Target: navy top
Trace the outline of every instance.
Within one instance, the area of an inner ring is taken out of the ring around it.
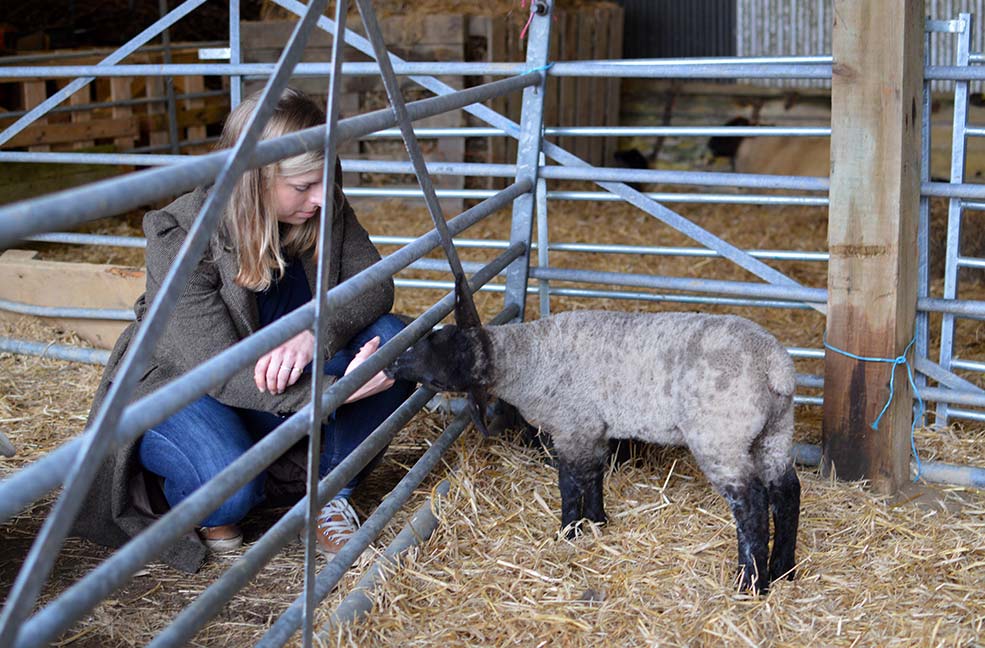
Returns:
[[[259,318],[259,327],[264,327],[310,301],[313,297],[309,286],[303,264],[299,258],[288,258],[284,276],[280,280],[273,283],[264,291],[256,293]]]

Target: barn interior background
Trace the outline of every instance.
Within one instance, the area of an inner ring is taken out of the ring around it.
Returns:
[[[985,613],[979,601],[985,503],[979,490],[959,485],[887,500],[857,484],[836,483],[805,467],[800,577],[759,602],[728,591],[731,540],[726,508],[712,494],[685,452],[633,447],[629,461],[614,468],[608,484],[613,522],[593,538],[567,545],[553,539],[557,501],[553,473],[535,452],[509,440],[483,443],[471,436],[452,449],[446,474],[428,478],[416,496],[422,502],[442,477],[452,482],[434,539],[410,554],[373,594],[369,620],[334,630],[333,639],[364,645],[533,643],[769,643],[969,645],[985,632]],[[812,56],[831,53],[831,2],[786,0],[558,2],[550,60],[689,57]],[[564,78],[549,79],[545,109],[547,126],[720,126],[738,118],[768,126],[829,126],[831,119],[830,83],[823,80]],[[101,79],[70,99],[76,110],[54,110],[0,151],[199,153],[209,148],[229,107],[228,78],[206,75]],[[686,248],[694,243],[624,204],[575,200],[591,182],[551,181],[551,190],[573,192],[551,208],[550,240],[571,244],[552,253],[551,265],[704,279],[749,281],[747,272],[708,255],[643,255],[639,246]],[[134,246],[93,247],[34,242],[0,255],[0,299],[13,303],[126,310],[143,288],[142,251]],[[162,15],[159,2],[66,0],[58,2],[4,2],[0,14],[1,65],[91,64]],[[376,3],[390,48],[411,61],[523,61],[526,44],[519,34],[528,15],[518,1],[390,0]],[[0,353],[0,420],[18,455],[0,460],[0,475],[10,474],[82,431],[99,366],[16,353]],[[644,166],[651,169],[729,171],[827,177],[830,163],[827,138],[788,138],[754,156],[713,155],[710,136],[585,137],[559,135],[548,138],[598,166]],[[60,639],[70,645],[144,645],[229,566],[219,559],[191,578],[152,564]],[[819,205],[705,204],[675,186],[677,211],[743,249],[821,251],[827,248],[827,208]],[[251,644],[296,595],[301,581],[301,547],[290,547],[196,637],[204,645]],[[691,304],[672,293],[590,300],[571,287],[550,297],[551,310],[591,307],[735,312],[759,321],[793,349],[819,347],[825,318],[811,310],[754,308],[739,303]],[[419,200],[399,196],[412,177],[351,170],[345,177],[358,213],[385,253],[431,227]],[[90,363],[111,345],[123,321],[35,316],[0,308],[0,336],[51,348],[56,345],[87,350]],[[228,33],[228,4],[210,1],[170,30],[169,43],[141,49],[128,63],[195,63],[221,52]],[[106,164],[38,164],[0,161],[0,205],[133,170]],[[985,466],[985,428],[980,419],[958,417],[945,427],[920,427],[915,440],[925,461]],[[447,415],[437,410],[421,416],[391,444],[386,464],[358,506],[368,513],[434,438]],[[272,61],[289,33],[290,14],[270,2],[241,2],[244,62]],[[516,143],[495,135],[423,140],[429,161],[488,162],[516,159]],[[45,499],[1,527],[0,591],[6,593],[51,501]],[[930,176],[952,177],[953,82],[933,82]],[[0,79],[0,128],[4,128],[71,79]],[[438,296],[448,274],[420,267],[399,274],[398,311],[418,315]],[[107,551],[70,540],[41,601],[51,600],[106,556]],[[955,333],[964,379],[984,388],[985,339],[979,320],[960,320]],[[984,0],[927,0],[926,14],[937,21],[973,13],[971,52],[983,53]],[[502,179],[440,175],[441,200],[450,208],[473,205],[481,193],[503,187]],[[947,199],[932,198],[931,209],[931,294],[944,294]],[[354,76],[344,90],[343,117],[386,106],[379,79]],[[468,262],[486,262],[497,255],[479,242],[508,238],[509,216],[500,215],[469,231]],[[817,386],[803,385],[797,440],[818,443],[821,414]],[[341,151],[344,159],[389,160],[402,153],[400,140],[366,138]],[[777,258],[770,262],[809,288],[827,285],[825,263]],[[142,210],[86,225],[81,232],[136,238]],[[961,255],[985,257],[984,213],[968,211]],[[980,184],[985,173],[985,137],[967,140],[964,181]],[[968,122],[985,125],[985,87],[969,83]],[[961,297],[985,300],[981,268],[962,270]],[[478,126],[471,116],[452,112],[417,125],[433,129]],[[953,63],[956,39],[934,36],[929,64]],[[255,540],[277,518],[274,511],[252,519],[247,540]],[[325,60],[331,39],[315,36],[305,60]],[[518,121],[521,103],[518,94],[491,106]],[[798,356],[798,372],[823,374],[818,355]],[[499,292],[477,296],[486,319],[502,304]],[[574,248],[593,244],[614,246],[618,253],[584,256]],[[939,343],[942,315],[930,316],[931,345]],[[324,79],[297,80],[317,93]],[[483,78],[442,79],[466,87]],[[344,580],[337,602],[361,574]],[[648,191],[672,193],[669,186],[650,184]],[[407,86],[409,100],[427,94]]]

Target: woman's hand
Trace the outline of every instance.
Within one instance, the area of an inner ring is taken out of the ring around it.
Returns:
[[[314,336],[311,331],[305,330],[264,355],[257,362],[255,366],[254,377],[257,388],[262,392],[268,391],[272,394],[282,394],[287,387],[296,383],[302,374],[303,368],[312,361],[314,350]]]
[[[376,394],[386,390],[393,385],[394,380],[385,376],[382,371],[376,374],[346,399],[345,403],[350,403]],[[378,350],[380,343],[380,339],[378,335],[366,343],[359,351],[350,363],[346,369],[345,374],[346,376],[360,365],[374,353]]]

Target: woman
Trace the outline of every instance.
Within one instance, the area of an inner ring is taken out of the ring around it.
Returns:
[[[233,192],[216,235],[185,288],[133,398],[141,397],[307,302],[315,291],[319,213],[322,197],[323,151],[314,151],[244,174]],[[306,330],[261,357],[254,366],[240,371],[226,382],[146,432],[141,439],[121,449],[101,467],[75,532],[102,544],[118,547],[147,526],[164,510],[177,504],[249,449],[252,444],[310,401],[314,335]],[[208,551],[233,551],[243,543],[238,523],[260,502],[283,503],[304,493],[306,442],[301,442],[201,521],[197,535],[188,534],[161,557],[175,567],[195,571]],[[389,313],[393,303],[393,283],[389,278],[342,309],[328,313],[321,330],[326,344],[325,385],[352,370],[404,327],[402,321]],[[208,188],[198,188],[161,210],[149,212],[143,220],[146,237],[146,292],[135,304],[137,321],[126,329],[115,346],[91,410],[98,409],[120,361],[207,196]],[[324,424],[319,472],[322,477],[338,464],[407,398],[413,386],[387,379],[381,372],[350,396]],[[341,191],[341,167],[335,166],[334,215],[329,254],[329,288],[341,282],[381,259]],[[322,509],[316,534],[321,552],[333,556],[359,525],[348,498],[372,464]],[[290,88],[282,96],[260,139],[267,139],[325,123],[325,115],[315,101]],[[230,148],[242,131],[260,96],[248,97],[229,115],[217,148]]]

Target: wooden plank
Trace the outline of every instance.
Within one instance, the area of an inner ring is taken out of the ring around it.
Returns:
[[[916,236],[918,219],[923,27],[922,0],[836,0],[834,8],[832,110],[832,164],[829,215],[829,252],[827,342],[834,347],[859,356],[894,358],[902,353],[914,334],[916,291]],[[894,494],[908,479],[912,394],[903,368],[896,369],[889,364],[856,360],[829,350],[825,359],[825,390],[823,428],[823,466],[843,479],[870,479],[876,491]],[[897,371],[893,399],[877,430],[870,427],[888,399],[890,374]]]
[[[186,131],[185,136],[186,141],[191,141],[202,140],[206,138],[206,125],[213,122],[201,121],[196,125],[190,125],[185,126]],[[183,87],[185,93],[199,93],[205,90],[204,76],[185,76]],[[205,109],[206,103],[204,99],[188,99],[184,101],[184,107],[191,111]],[[211,148],[207,145],[201,145],[193,147],[187,147],[185,152],[194,153],[201,153],[206,152]]]
[[[132,98],[131,81],[129,78],[117,78],[115,77],[110,79],[110,95],[113,102],[128,100]],[[114,139],[114,144],[118,151],[128,151],[134,148],[135,137],[139,134],[135,131],[131,136],[122,136]],[[131,118],[133,114],[132,106],[127,105],[114,105],[111,111],[113,119],[124,119]]]
[[[163,77],[146,77],[146,97],[157,100],[147,104],[146,115],[152,116],[164,115],[164,119],[152,122],[155,128],[149,131],[148,139],[150,146],[170,145],[167,121],[167,107],[164,81]]]
[[[559,125],[560,105],[560,86],[558,77],[548,76],[545,89],[544,112],[544,126],[549,127]],[[560,21],[556,21],[552,24],[548,53],[548,61],[553,62],[559,59],[561,50],[559,29]],[[555,144],[558,140],[555,136],[547,139]]]
[[[22,96],[22,103],[27,111],[39,105],[47,98],[47,94],[44,80],[24,81],[21,86]],[[51,150],[51,147],[47,145],[33,145],[28,147],[29,151],[45,152]],[[33,125],[38,126],[48,123],[48,117],[42,117],[33,121]],[[12,140],[6,144],[11,147],[18,146],[24,146],[24,144],[14,144]],[[20,134],[23,135],[24,131]]]
[[[87,85],[81,89],[70,97],[70,104],[74,106],[85,105],[91,103],[90,97],[91,85]],[[90,110],[76,110],[71,113],[71,122],[77,124],[91,121],[92,117]],[[72,148],[78,149],[91,147],[95,144],[94,140],[88,139],[81,139],[73,142]]]
[[[508,61],[507,48],[507,31],[509,23],[502,15],[489,18],[487,36],[487,59],[491,62],[504,62]],[[507,157],[508,147],[508,137],[493,137],[488,139],[489,163],[510,163],[511,160]],[[508,115],[508,101],[506,97],[497,97],[490,102],[491,108],[499,114]],[[493,187],[502,188],[506,186],[507,179],[499,179],[493,178],[491,182]],[[486,76],[483,80],[488,83],[494,78]]]
[[[574,125],[581,126],[592,126],[592,120],[594,105],[598,98],[594,96],[594,79],[587,77],[581,77],[576,80],[577,93]],[[576,58],[580,61],[591,60],[593,56],[593,15],[590,9],[577,11],[576,23],[577,27],[577,47]],[[575,145],[575,154],[582,159],[591,162],[591,138],[577,137]]]
[[[569,61],[576,59],[578,54],[578,21],[577,12],[567,11],[558,17],[558,24],[562,26],[561,40],[562,60]],[[565,77],[560,79],[561,108],[559,117],[561,126],[573,126],[576,122],[578,97],[577,78],[571,77]],[[576,143],[576,138],[569,136],[560,138],[561,146],[569,152],[575,153]]]
[[[622,6],[612,6],[609,11],[608,24],[608,59],[621,59],[623,55],[623,38],[624,10]],[[618,126],[621,122],[621,92],[622,80],[618,77],[611,77],[607,82],[606,93],[605,126]],[[618,137],[605,138],[604,157],[605,163],[609,164],[614,161],[614,155],[618,147]]]
[[[0,298],[32,305],[95,308],[127,309],[132,307],[136,299],[144,290],[145,285],[143,269],[122,266],[44,261],[34,258],[37,253],[20,250],[9,250],[0,255]],[[87,320],[68,318],[40,318],[67,328],[99,348],[110,349],[128,322],[107,320]],[[22,318],[27,316],[0,311],[0,317]]]
[[[50,151],[50,144],[60,144],[94,140],[104,138],[115,138],[134,135],[137,131],[137,122],[135,118],[129,118],[92,121],[77,123],[66,123],[44,124],[30,126],[13,137],[6,145],[10,147],[22,147],[27,146],[31,150],[42,148]]]
[[[193,127],[198,125],[222,123],[229,112],[228,105],[224,102],[208,102],[201,107],[193,109],[184,109],[176,111],[176,118],[179,129]],[[137,117],[141,131],[147,132],[166,131],[168,127],[168,118],[167,114],[154,113]]]
[[[608,42],[608,30],[609,12],[607,8],[587,7],[582,10],[589,16],[591,23],[593,48],[592,59],[599,60],[607,58],[609,53]],[[606,117],[607,101],[606,95],[607,79],[600,77],[591,78],[592,85],[592,99],[589,126],[604,126]],[[589,153],[589,161],[596,166],[605,166],[605,140],[601,137],[587,138]]]

